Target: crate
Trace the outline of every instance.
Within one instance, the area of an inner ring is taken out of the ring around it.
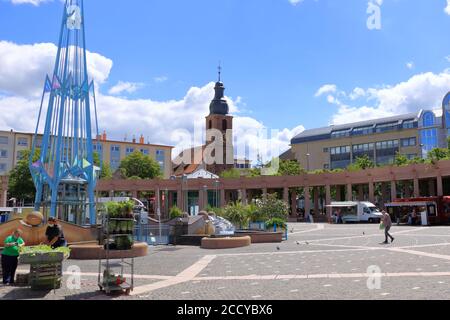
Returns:
[[[37,264],[41,265],[44,264],[48,264],[61,263],[64,259],[64,253],[60,252],[52,252],[50,253],[43,253],[41,254],[37,253],[25,254],[21,254],[19,258],[19,263],[22,264]]]
[[[17,273],[15,282],[16,286],[22,287],[25,286],[29,286],[30,278],[30,274],[18,274]]]
[[[29,283],[32,290],[45,290],[60,289],[62,281],[62,263],[49,263],[45,264],[32,264],[30,270],[30,274]]]

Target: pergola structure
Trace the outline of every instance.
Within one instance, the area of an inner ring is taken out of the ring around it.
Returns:
[[[120,192],[138,198],[140,192],[153,192],[156,196],[156,205],[159,209],[164,206],[162,195],[169,198],[169,203],[174,205],[173,199],[182,199],[187,190],[198,192],[198,204],[201,211],[207,207],[207,192],[216,190],[220,194],[219,199],[220,206],[224,206],[230,201],[240,201],[246,204],[256,196],[260,196],[277,191],[282,199],[291,206],[291,217],[296,216],[297,208],[298,190],[302,191],[302,198],[306,199],[304,203],[304,212],[308,215],[311,209],[319,211],[319,190],[324,190],[324,201],[327,205],[332,201],[368,200],[376,204],[375,187],[378,183],[381,191],[380,205],[401,197],[438,196],[444,195],[444,179],[450,177],[450,160],[445,160],[432,164],[415,164],[401,167],[391,166],[351,172],[312,174],[305,174],[297,176],[265,176],[253,178],[225,179],[197,179],[189,180],[186,186],[181,179],[173,180],[103,180],[99,182],[96,190],[104,196],[113,196]]]

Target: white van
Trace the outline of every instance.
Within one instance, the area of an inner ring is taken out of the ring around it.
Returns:
[[[382,216],[382,214],[375,205],[369,202],[358,202],[349,201],[345,202],[333,202],[326,207],[331,207],[332,216],[335,217],[340,209],[343,222],[345,223],[350,222],[359,222],[380,223]]]

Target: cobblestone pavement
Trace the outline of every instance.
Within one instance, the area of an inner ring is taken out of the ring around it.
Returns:
[[[288,240],[280,244],[255,244],[245,248],[222,250],[207,250],[186,246],[150,247],[148,257],[135,259],[135,289],[130,296],[107,297],[98,290],[97,281],[98,261],[65,261],[64,270],[75,265],[81,269],[81,288],[73,290],[68,289],[69,274],[64,275],[63,288],[48,292],[33,292],[26,288],[0,287],[0,299],[73,299],[88,300],[103,299],[146,300],[173,299],[186,300],[219,299],[244,300],[282,300],[287,299],[300,300],[343,299],[450,299],[450,227],[426,227],[394,226],[391,231],[396,240],[390,245],[379,244],[385,239],[377,225],[365,224],[343,225],[311,224],[290,224]],[[26,272],[25,266],[19,266],[19,272]]]

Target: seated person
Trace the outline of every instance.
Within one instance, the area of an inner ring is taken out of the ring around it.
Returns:
[[[67,243],[64,237],[63,231],[61,226],[58,224],[56,219],[52,217],[51,216],[48,220],[49,225],[48,226],[46,230],[46,234],[47,240],[49,245],[54,249],[67,246]]]

